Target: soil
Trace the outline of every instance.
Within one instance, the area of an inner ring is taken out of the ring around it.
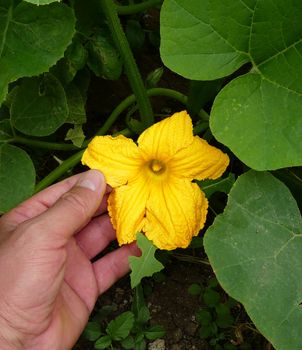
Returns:
[[[201,304],[198,298],[190,295],[187,290],[192,283],[200,283],[206,286],[208,280],[213,277],[213,273],[210,267],[202,264],[194,264],[181,262],[177,260],[173,260],[165,270],[165,274],[166,278],[162,281],[156,282],[151,278],[145,280],[145,285],[152,286],[152,290],[150,294],[145,300],[151,314],[151,325],[162,325],[166,332],[165,336],[158,342],[149,342],[148,349],[157,350],[210,350],[214,349],[207,341],[200,338],[199,333],[200,326],[196,321],[195,314],[197,310],[205,306]],[[236,312],[236,318],[237,322],[234,328],[225,330],[225,333],[232,344],[239,346],[245,342],[251,345],[250,349],[257,350],[273,350],[270,344],[255,330],[250,330],[246,326],[250,327],[250,321],[239,303]],[[112,313],[111,318],[113,318],[125,311],[130,310],[133,297],[133,293],[130,287],[129,277],[125,277],[99,298],[96,309],[106,305],[115,306],[116,310]],[[73,350],[90,350],[94,349],[93,343],[81,338]],[[227,298],[226,294],[221,290],[222,297]]]

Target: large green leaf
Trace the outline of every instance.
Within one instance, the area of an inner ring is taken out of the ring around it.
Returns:
[[[39,136],[45,136],[54,132],[65,122],[69,112],[64,89],[58,79],[49,73],[40,77],[28,78],[24,79],[18,89],[16,95],[13,100],[11,108],[11,120],[15,128],[28,135]]]
[[[0,145],[0,214],[7,211],[31,195],[34,191],[35,179],[35,170],[32,161],[25,151],[15,146],[3,143],[5,144]]]
[[[0,104],[3,100],[7,92],[7,87],[9,83],[21,77],[36,75],[46,71],[62,57],[66,48],[70,42],[75,31],[75,18],[72,9],[63,4],[54,3],[46,6],[37,6],[28,3],[22,2],[15,6],[13,0],[2,0],[0,6]]]
[[[302,144],[300,140],[302,132],[302,41],[302,2],[298,0],[182,0],[165,0],[161,14],[161,56],[165,64],[171,69],[188,78],[198,80],[212,80],[231,74],[245,63],[250,63],[253,68],[249,73],[234,80],[221,91],[214,103],[210,121],[210,127],[215,137],[230,148],[241,160],[251,167],[258,170],[273,169],[302,164]]]
[[[218,216],[207,232],[204,239],[204,245],[211,264],[216,275],[223,288],[233,297],[240,301],[245,307],[247,312],[257,327],[272,343],[276,349],[285,350],[300,350],[302,342],[301,326],[302,322],[302,312],[301,308],[302,296],[302,220],[296,203],[288,189],[284,184],[268,173],[250,171],[242,176],[237,180],[230,193],[228,203],[224,213]]]

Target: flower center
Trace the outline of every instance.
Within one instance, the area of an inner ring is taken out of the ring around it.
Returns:
[[[152,172],[156,174],[160,174],[164,172],[166,168],[165,164],[158,160],[154,159],[152,160],[151,160],[149,164],[149,168]]]

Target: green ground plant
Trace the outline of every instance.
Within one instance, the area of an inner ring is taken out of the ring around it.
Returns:
[[[220,284],[230,296],[241,302],[257,328],[277,350],[300,350],[302,342],[301,324],[302,272],[301,238],[302,148],[301,138],[302,132],[302,2],[298,0],[147,0],[120,1],[106,0],[70,0],[66,1],[46,0],[2,0],[0,4],[0,213],[6,212],[36,192],[73,173],[92,137],[96,135],[121,134],[136,138],[142,131],[170,113],[155,108],[152,102],[159,96],[174,100],[190,112],[194,126],[194,132],[213,144],[218,144],[230,157],[230,165],[223,179],[197,182],[214,204],[210,207],[210,220],[201,234],[206,254]],[[129,95],[111,107],[111,111],[97,121],[86,110],[87,97],[91,91],[91,77],[100,79],[105,86],[112,80],[120,80],[126,74],[131,91]],[[138,285],[144,276],[150,276],[164,266],[156,260],[156,248],[141,234],[137,240],[143,253],[141,258],[132,258],[132,287]],[[142,49],[147,41],[158,53],[163,63],[147,72],[148,78],[144,80],[133,55]],[[122,315],[103,331],[103,337],[112,343],[118,340],[113,330],[125,318],[128,329],[120,337],[125,341],[133,329],[137,316],[133,311]],[[168,68],[185,79],[188,91],[179,91],[161,86],[161,77]],[[140,16],[155,8],[160,14],[159,29],[145,29],[141,22]],[[220,191],[228,194],[227,204],[219,199]],[[45,159],[53,160],[45,167]]]
[[[240,344],[236,345],[231,342],[234,337],[234,330],[236,326],[235,310],[238,305],[237,301],[227,296],[223,298],[222,294],[218,287],[217,279],[213,278],[207,282],[207,286],[197,283],[192,284],[188,289],[188,293],[193,296],[198,297],[203,307],[196,311],[195,318],[200,326],[199,331],[200,338],[206,339],[211,347],[216,350],[234,350],[238,349],[247,350],[251,350],[252,346],[247,342],[243,342]]]
[[[87,339],[94,342],[94,349],[110,349],[114,350],[123,349],[146,350],[147,346],[147,341],[152,341],[162,337],[165,335],[165,331],[161,325],[149,325],[150,317],[150,313],[148,308],[145,303],[142,288],[140,284],[135,290],[131,311],[125,311],[113,319],[109,322],[106,320],[114,308],[110,307],[103,307],[87,325],[83,335]]]

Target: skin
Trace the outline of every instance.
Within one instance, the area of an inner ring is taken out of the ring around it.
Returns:
[[[34,196],[0,218],[0,349],[5,350],[39,350],[62,350],[71,349],[81,334],[98,297],[129,270],[128,255],[139,255],[139,250],[135,244],[126,245],[106,255],[92,263],[91,259],[104,250],[109,243],[116,238],[106,211],[109,190],[101,173],[95,170],[91,170],[85,173],[74,176],[50,187]]]

